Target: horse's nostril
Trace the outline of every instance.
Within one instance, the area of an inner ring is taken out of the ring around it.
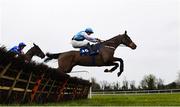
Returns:
[[[137,45],[136,47],[136,43],[135,45],[132,41],[129,45],[130,48],[131,46],[131,49],[136,49]]]
[[[134,45],[133,49],[136,49],[137,47],[138,46]]]

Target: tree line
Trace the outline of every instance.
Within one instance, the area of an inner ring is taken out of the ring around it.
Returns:
[[[153,74],[145,75],[141,81],[140,82],[138,86],[135,85],[135,81],[134,80],[130,81],[129,81],[125,79],[121,82],[123,83],[121,85],[120,82],[116,82],[110,83],[106,81],[100,81],[102,82],[98,83],[95,78],[92,78],[92,91],[105,90],[121,90],[125,91],[130,90],[132,91],[137,90],[152,90],[169,89],[176,89],[180,88],[180,73],[179,71],[177,79],[173,82],[168,84],[164,84],[164,80],[160,78],[158,78],[154,75]]]

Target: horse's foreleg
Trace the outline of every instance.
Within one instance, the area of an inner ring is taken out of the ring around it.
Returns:
[[[109,70],[107,69],[106,68],[104,72],[112,72],[118,68],[119,66],[119,64],[117,63],[112,63],[108,65],[111,66],[113,65],[114,67]]]
[[[117,73],[118,77],[120,76],[124,69],[124,63],[122,59],[120,58],[115,57],[114,56],[113,61],[119,61],[120,63],[120,72]]]

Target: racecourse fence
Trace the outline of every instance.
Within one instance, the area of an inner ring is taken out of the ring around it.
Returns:
[[[180,95],[180,89],[165,89],[161,90],[142,90],[132,91],[128,91],[116,90],[118,91],[110,90],[101,90],[97,91],[99,90],[92,92],[92,96],[95,95],[133,95],[148,94],[161,94],[166,93],[164,94],[170,93],[168,94],[179,93]]]
[[[7,103],[5,104],[16,103],[40,103],[55,102],[59,102],[67,100],[84,99],[88,97],[88,95],[91,84],[89,81],[80,79],[75,77],[71,77],[68,75],[57,71],[57,69],[51,68],[44,64],[40,64],[33,62],[28,63],[24,62],[24,59],[20,57],[15,58],[12,54],[13,53],[8,53],[5,48],[1,47],[0,50],[0,104]]]

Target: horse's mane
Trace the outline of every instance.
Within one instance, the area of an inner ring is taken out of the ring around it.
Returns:
[[[100,43],[103,45],[108,45],[114,43],[116,43],[119,39],[117,38],[121,38],[119,37],[123,35],[120,34],[118,35],[113,37],[102,42]]]

